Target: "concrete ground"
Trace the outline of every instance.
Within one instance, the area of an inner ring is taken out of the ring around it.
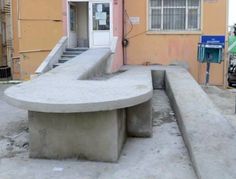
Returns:
[[[203,86],[204,91],[208,94],[210,98],[213,102],[218,108],[222,113],[235,129],[236,129],[236,115],[235,111],[236,99],[236,89],[234,88],[228,89],[224,89],[219,87],[213,86],[209,86],[207,87]]]
[[[55,178],[60,179],[64,178],[71,179],[89,179],[106,178],[111,179],[115,178],[148,179],[195,179],[196,177],[194,172],[186,149],[173,112],[170,106],[169,101],[164,91],[158,90],[154,92],[153,103],[153,113],[154,117],[153,126],[153,138],[128,138],[121,155],[119,162],[114,164],[93,162],[78,160],[63,160],[65,161],[29,159],[28,156],[28,140],[27,115],[26,111],[17,109],[6,104],[2,99],[2,94],[7,85],[0,85],[0,179],[14,179],[18,178],[31,179],[47,179]]]
[[[10,85],[5,84],[1,84],[0,87],[0,159],[6,157],[12,157],[19,153],[23,152],[28,151],[28,145],[29,147],[28,138],[28,129],[27,116],[27,112],[14,107],[9,105],[5,102],[2,100],[3,96],[3,92],[6,88],[10,86]],[[0,161],[0,165],[2,165],[1,160]]]
[[[21,129],[27,128],[27,112],[14,107],[9,105],[4,101],[3,100],[3,91],[7,88],[11,86],[12,85],[4,84],[0,84],[0,136],[6,135],[14,133],[14,132],[18,133],[23,130]]]

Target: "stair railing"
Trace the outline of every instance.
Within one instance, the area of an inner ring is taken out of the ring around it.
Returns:
[[[58,63],[58,61],[63,53],[67,47],[68,43],[67,44],[68,38],[65,36],[63,36],[52,50],[48,55],[46,58],[37,69],[35,72],[36,76],[40,75],[47,72],[48,71],[50,71],[53,67],[54,64]]]

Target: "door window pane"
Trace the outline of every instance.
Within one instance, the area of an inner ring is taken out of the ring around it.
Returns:
[[[95,3],[92,5],[93,11],[93,30],[110,30],[110,4],[108,3]]]

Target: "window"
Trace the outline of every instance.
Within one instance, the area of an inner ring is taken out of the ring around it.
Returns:
[[[154,31],[162,31],[160,30],[169,31],[195,31],[200,30],[201,5],[200,4],[201,0],[149,0],[149,30]]]
[[[110,4],[108,3],[93,3],[93,30],[110,30]]]

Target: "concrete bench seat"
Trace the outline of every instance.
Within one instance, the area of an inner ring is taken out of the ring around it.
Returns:
[[[89,77],[98,75],[99,74],[93,74],[94,68],[99,68],[100,65],[96,65],[96,62],[105,66],[109,51],[100,49],[102,50],[96,50],[96,56],[98,57],[93,59],[91,54],[93,50],[86,52],[79,57],[74,59],[67,63],[41,76],[34,80],[21,84],[20,84],[5,91],[6,100],[11,104],[24,109],[32,111],[44,112],[61,113],[91,112],[96,111],[105,111],[129,107],[148,101],[152,96],[152,85],[151,72],[147,69],[142,71],[134,69],[123,72],[107,80],[90,80]],[[94,59],[98,61],[93,62]],[[103,70],[99,75],[104,72]]]
[[[5,91],[5,98],[7,102],[17,107],[25,109],[29,111],[30,149],[30,156],[38,158],[71,158],[77,157],[86,159],[112,162],[117,161],[120,152],[126,137],[126,119],[128,122],[128,134],[142,137],[151,136],[152,132],[151,98],[153,90],[152,85],[151,71],[148,69],[144,70],[132,69],[120,72],[108,78],[102,78],[106,71],[111,53],[110,49],[92,49],[85,52],[79,56],[35,79],[15,86],[10,88]],[[140,111],[140,106],[140,104],[145,109]],[[101,77],[98,81],[95,77]]]

